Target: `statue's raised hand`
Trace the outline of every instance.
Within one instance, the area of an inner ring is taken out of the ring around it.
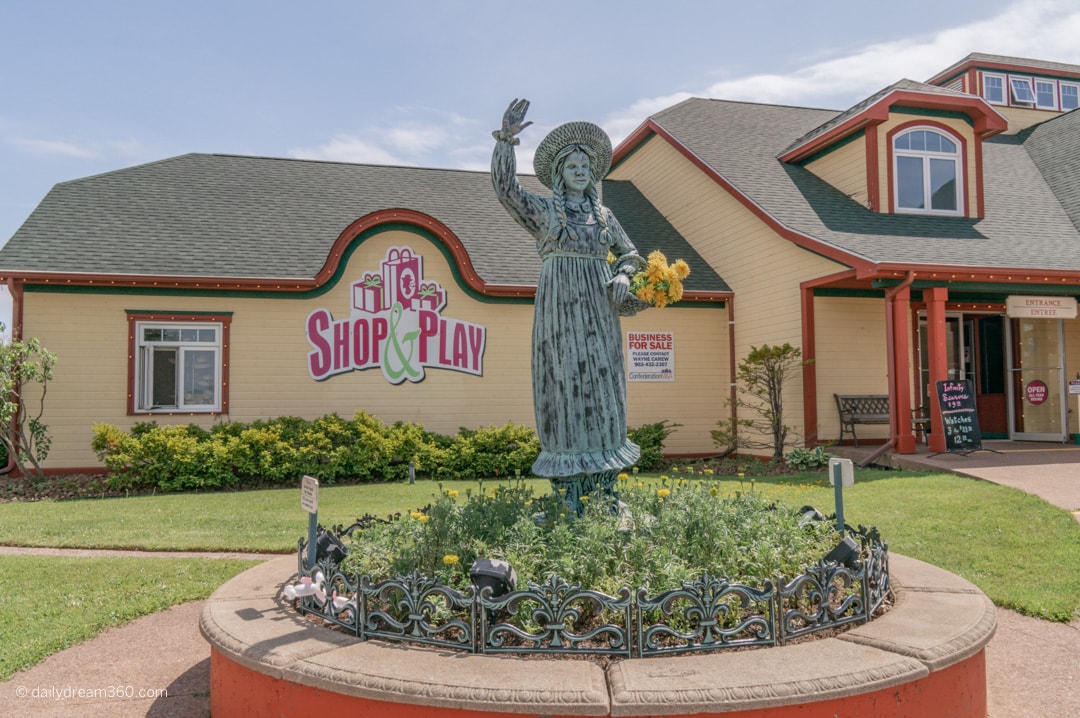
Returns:
[[[513,145],[517,145],[520,141],[516,136],[533,122],[524,120],[530,104],[527,99],[514,99],[503,114],[502,126],[500,130],[493,131],[493,136],[498,140],[506,141]]]

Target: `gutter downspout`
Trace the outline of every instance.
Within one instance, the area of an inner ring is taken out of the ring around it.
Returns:
[[[896,377],[897,365],[895,354],[895,345],[893,311],[893,303],[897,294],[911,286],[916,275],[913,271],[909,271],[905,279],[899,284],[885,291],[886,326],[887,340],[887,356],[889,383],[888,390],[890,406],[890,438],[885,444],[860,463],[860,467],[865,468],[896,445],[898,434],[898,423],[896,413],[897,401]]]
[[[730,417],[732,436],[732,446],[724,455],[731,453],[737,445],[737,379],[735,337],[734,296],[728,299],[727,307],[728,323],[729,361],[730,409]]]

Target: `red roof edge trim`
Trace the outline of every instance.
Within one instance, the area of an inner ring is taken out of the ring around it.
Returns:
[[[463,279],[469,288],[485,296],[512,297],[535,295],[535,287],[487,284],[476,272],[462,243],[452,231],[439,221],[421,212],[405,209],[388,209],[371,213],[356,220],[343,230],[329,251],[326,262],[314,278],[212,277],[185,275],[99,274],[87,273],[34,271],[13,271],[0,275],[0,280],[20,284],[55,286],[89,286],[109,288],[135,287],[144,288],[214,290],[227,291],[264,291],[290,293],[305,292],[321,287],[335,275],[349,246],[360,234],[384,224],[405,224],[426,230],[439,239],[449,250]]]
[[[964,112],[972,119],[976,135],[984,139],[1009,129],[1007,119],[981,98],[973,96],[946,95],[908,90],[893,90],[872,105],[828,131],[781,155],[779,159],[784,162],[796,162],[811,156],[866,126],[881,124],[887,119],[892,107],[899,106],[926,109]]]

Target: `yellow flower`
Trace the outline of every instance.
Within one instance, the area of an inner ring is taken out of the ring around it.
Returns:
[[[635,484],[635,488],[637,489],[641,489],[644,487],[644,483],[639,481]]]
[[[690,271],[688,264],[682,259],[678,259],[673,266],[675,271],[676,278],[681,281],[689,275]]]
[[[718,488],[714,486],[710,488],[710,493],[713,497],[718,496],[720,492]]]
[[[579,498],[579,499],[581,503],[586,503],[588,502],[590,497],[588,495],[584,495]]]
[[[454,554],[448,554],[443,556],[443,563],[447,565],[451,565],[459,563],[459,556]]]
[[[713,470],[709,468],[705,468],[704,471],[704,473],[708,475],[712,475],[714,472]]]
[[[458,497],[459,493],[457,490],[452,489],[447,491],[447,496],[452,499]]]
[[[669,480],[669,476],[665,475],[661,475],[660,478],[661,481],[665,482]]]
[[[669,497],[671,495],[671,491],[666,488],[662,488],[657,491],[657,496],[662,499]]]
[[[420,512],[418,511],[414,511],[410,513],[410,517],[414,519],[419,519],[424,515]]]
[[[418,519],[421,523],[425,523],[429,521],[430,520],[430,516],[426,515],[421,515]]]
[[[628,481],[629,477],[629,474],[628,474],[624,472],[618,474],[617,478],[621,481]]]
[[[671,470],[676,473],[679,472],[679,467],[677,466],[673,466],[672,465]]]

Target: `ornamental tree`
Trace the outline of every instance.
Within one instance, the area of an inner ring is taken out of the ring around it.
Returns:
[[[13,340],[0,344],[0,440],[22,474],[43,476],[42,462],[47,456],[52,441],[42,420],[48,384],[51,380],[57,359],[55,354],[45,349],[37,338]],[[5,328],[0,323],[0,334]]]
[[[802,360],[801,350],[786,343],[779,346],[763,345],[759,347],[751,346],[751,351],[737,367],[736,378],[740,392],[733,405],[751,414],[753,418],[721,419],[717,428],[710,433],[718,446],[729,448],[772,449],[772,460],[779,461],[784,457],[786,445],[796,441],[794,430],[783,421],[783,390],[785,381],[791,372],[808,364],[810,360]]]

